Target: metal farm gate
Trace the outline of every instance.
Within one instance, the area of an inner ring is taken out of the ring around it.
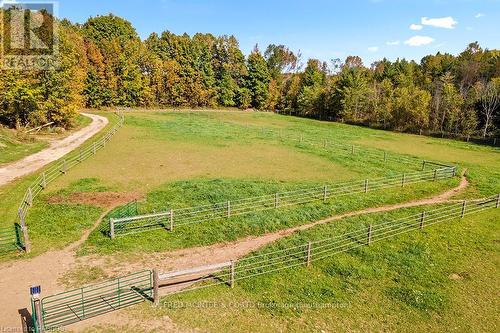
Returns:
[[[45,330],[54,329],[58,328],[119,309],[148,300],[153,300],[153,275],[151,270],[145,270],[96,284],[48,296],[41,299],[41,314],[42,324]]]
[[[22,249],[23,245],[22,240],[21,229],[18,224],[14,224],[8,227],[0,227],[0,253],[4,253],[13,251],[18,249]]]

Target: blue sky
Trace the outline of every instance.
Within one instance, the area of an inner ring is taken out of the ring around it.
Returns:
[[[112,13],[130,20],[142,38],[146,38],[150,33],[168,30],[178,34],[186,32],[191,35],[197,32],[209,32],[215,34],[234,34],[238,39],[243,52],[247,55],[257,42],[262,50],[270,43],[285,44],[293,50],[301,50],[304,59],[317,58],[324,60],[335,58],[343,59],[348,55],[360,55],[366,64],[385,57],[392,59],[399,57],[418,60],[425,55],[439,51],[455,54],[463,50],[469,42],[478,41],[485,48],[500,48],[500,0],[398,0],[361,0],[357,1],[297,0],[249,0],[245,1],[231,0],[105,0],[60,0],[59,5],[59,15],[81,24],[90,16]]]

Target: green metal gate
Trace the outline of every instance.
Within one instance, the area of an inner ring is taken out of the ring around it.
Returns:
[[[153,275],[151,270],[147,270],[138,272],[104,282],[68,291],[42,298],[41,303],[41,310],[44,328],[46,329],[54,329],[113,311],[148,300],[152,300],[153,286]]]
[[[18,224],[14,224],[8,227],[0,227],[0,253],[10,252],[19,249],[23,247],[22,239],[21,230],[20,226]]]

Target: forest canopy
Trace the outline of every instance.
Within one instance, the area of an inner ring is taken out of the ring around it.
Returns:
[[[477,42],[470,43],[459,55],[437,53],[424,57],[419,63],[402,59],[391,61],[383,59],[366,67],[358,56],[349,56],[344,60],[334,59],[330,63],[308,58],[304,65],[300,52],[294,52],[284,45],[270,45],[262,51],[257,45],[247,57],[243,54],[235,37],[198,33],[193,36],[174,34],[168,31],[152,34],[142,41],[131,23],[111,14],[91,18],[83,24],[73,24],[67,20],[59,21],[59,66],[51,70],[39,71],[0,70],[0,123],[10,127],[31,127],[51,122],[63,127],[71,127],[78,109],[121,106],[128,107],[225,107],[252,108],[326,120],[340,121],[415,133],[445,133],[463,136],[496,136],[500,130],[500,51],[483,49]]]

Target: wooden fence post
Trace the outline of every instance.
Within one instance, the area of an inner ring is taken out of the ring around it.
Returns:
[[[426,160],[423,160],[422,169],[422,171],[424,171],[426,166]]]
[[[97,142],[93,142],[93,154],[95,155],[97,150],[96,143]]]
[[[497,199],[495,208],[499,208],[500,206],[500,192],[497,197]]]
[[[354,154],[354,145],[352,145],[351,148],[351,153]]]
[[[435,169],[434,172],[434,181],[437,181],[437,170],[439,169]]]
[[[326,202],[327,200],[327,193],[328,189],[327,185],[324,185],[323,192],[323,201]]]
[[[401,186],[404,187],[405,185],[406,178],[406,174],[404,172],[402,176],[402,181]]]
[[[324,147],[322,148],[326,148],[327,146],[327,141],[325,138],[324,143]]]
[[[426,212],[424,211],[423,211],[421,216],[420,223],[420,229],[423,229],[424,228],[424,224]]]
[[[170,211],[170,231],[173,231],[174,229],[174,212],[172,208]]]
[[[230,270],[230,287],[233,288],[234,288],[235,278],[235,263],[232,259],[231,261]]]
[[[455,177],[456,175],[456,167],[453,167],[452,172],[452,177]]]
[[[229,218],[231,215],[231,205],[230,201],[227,201],[227,217]]]
[[[114,218],[110,218],[109,222],[110,226],[110,235],[111,239],[114,239],[115,237],[115,225],[114,221],[115,222]]]
[[[159,304],[159,277],[157,269],[153,269],[153,301],[155,306],[158,306]]]
[[[27,202],[26,203],[30,206],[32,206],[33,202],[33,195],[31,187],[29,187],[28,190],[27,198]]]
[[[279,194],[277,193],[275,193],[275,208],[278,208],[279,200]]]
[[[82,155],[82,151],[80,148],[79,153],[79,155],[78,162],[82,162],[83,160]]]
[[[387,160],[387,154],[384,150],[384,162],[388,161]]]
[[[307,248],[307,252],[306,263],[307,267],[309,267],[311,263],[311,258],[312,242],[310,241],[309,240]]]
[[[44,171],[42,174],[42,185],[41,183],[42,189],[45,189],[47,185],[46,177],[46,173]]]
[[[368,191],[368,179],[365,179],[364,184],[364,193],[367,193]]]
[[[367,241],[367,245],[370,245],[371,244],[372,236],[372,224],[370,224],[368,228]]]
[[[300,138],[300,143],[304,142],[303,141],[303,136],[301,133]]]
[[[464,200],[462,205],[461,218],[464,218],[467,204],[467,202],[468,201]]]
[[[23,236],[24,246],[26,253],[30,253],[31,251],[31,246],[29,238],[28,230],[25,221],[25,217],[22,208],[19,208],[18,213],[20,221],[21,229],[23,233]]]

